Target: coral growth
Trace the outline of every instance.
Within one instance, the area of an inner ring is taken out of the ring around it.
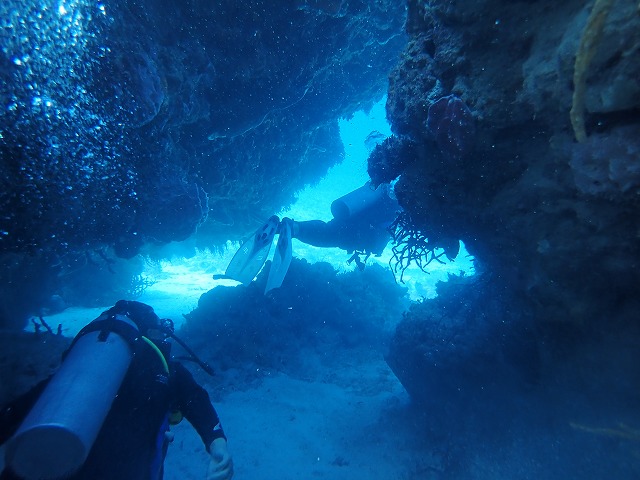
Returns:
[[[438,146],[442,152],[454,157],[461,157],[470,153],[473,147],[475,132],[475,127],[473,115],[467,106],[458,96],[452,94],[439,99],[429,106],[426,124],[428,129],[434,137]]]
[[[376,187],[381,184],[391,182],[401,174],[408,164],[412,163],[415,159],[417,154],[415,142],[406,137],[401,137],[393,135],[384,139],[383,143],[376,145],[368,159],[368,173],[373,186]]]
[[[536,381],[539,374],[539,356],[529,314],[525,308],[508,308],[513,299],[507,290],[497,286],[495,280],[488,277],[450,277],[449,282],[437,284],[438,297],[414,304],[398,326],[387,356],[387,362],[415,401],[428,406],[431,413],[445,414],[459,408],[458,415],[466,409],[492,411],[501,391]],[[450,425],[456,425],[458,420],[451,418]]]
[[[387,116],[392,126],[392,132],[401,135],[408,135],[415,139],[419,139],[425,135],[424,126],[424,121],[427,117],[428,105],[445,94],[443,87],[437,76],[437,65],[429,52],[433,50],[432,40],[421,35],[410,40],[398,63],[389,76],[389,82],[387,102],[386,106]]]
[[[92,88],[105,107],[105,112],[115,121],[134,128],[140,128],[150,123],[159,113],[167,95],[167,85],[156,60],[153,59],[153,46],[147,46],[145,42],[133,42],[128,38],[120,40],[111,47],[112,54],[100,59],[97,69],[91,80]],[[119,78],[123,81],[113,81]]]
[[[606,135],[595,134],[572,146],[570,164],[574,176],[576,187],[584,194],[619,200],[625,199],[636,200],[640,191],[640,142],[640,126],[628,126],[615,129]]]
[[[444,251],[437,253],[435,251],[438,247],[432,242],[430,242],[426,235],[416,228],[410,219],[408,213],[402,212],[389,228],[393,238],[392,256],[389,261],[389,265],[393,273],[396,280],[404,283],[403,277],[406,270],[411,264],[417,265],[423,272],[428,273],[427,266],[434,261],[445,263],[439,259],[445,255]]]
[[[338,275],[330,265],[322,263],[312,265],[294,258],[282,286],[267,297],[263,294],[268,270],[263,271],[255,282],[246,287],[219,287],[206,293],[200,298],[197,309],[191,312],[181,334],[186,336],[195,349],[218,370],[237,368],[249,371],[248,364],[264,369],[283,371],[295,376],[304,371],[306,363],[317,357],[330,359],[331,355],[343,355],[345,347],[366,345],[374,348],[381,345],[406,306],[405,289],[395,284],[387,271],[381,267],[371,266],[364,270]]]

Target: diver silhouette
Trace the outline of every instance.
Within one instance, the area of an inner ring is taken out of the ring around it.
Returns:
[[[173,333],[173,321],[160,319],[150,306],[138,302],[121,300],[81,330],[64,356],[61,366],[55,374],[0,410],[0,445],[6,443],[6,467],[0,475],[0,479],[61,479],[104,480],[123,479],[160,480],[163,476],[163,464],[172,435],[169,428],[185,417],[198,433],[210,457],[207,480],[230,480],[233,475],[233,463],[228,451],[226,437],[207,391],[197,383],[185,367],[170,357],[170,337],[183,344]],[[193,359],[211,373],[210,367],[202,362],[185,346]]]
[[[281,220],[276,216],[272,216],[237,251],[223,275],[214,275],[215,279],[230,278],[246,284],[251,282],[261,269],[266,261],[275,235],[279,235],[266,287],[265,293],[281,285],[290,264],[292,256],[291,238],[296,238],[304,243],[321,248],[334,247],[346,250],[351,256],[348,263],[355,261],[359,268],[363,269],[367,258],[371,255],[381,255],[392,236],[389,227],[396,218],[401,209],[393,195],[391,185],[383,184],[375,188],[368,182],[361,187],[333,201],[331,205],[332,219],[326,222],[320,220],[298,221],[285,217]]]

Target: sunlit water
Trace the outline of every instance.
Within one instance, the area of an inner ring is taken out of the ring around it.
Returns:
[[[387,136],[392,133],[386,120],[384,107],[386,99],[382,98],[368,113],[358,112],[350,119],[340,121],[340,130],[345,149],[345,157],[342,162],[330,169],[326,176],[315,186],[310,186],[299,192],[294,206],[279,213],[280,217],[287,216],[300,221],[317,219],[327,221],[331,219],[330,205],[333,200],[361,186],[368,180],[367,169],[368,151],[364,141],[373,130]],[[238,285],[234,280],[213,280],[211,272],[223,273],[239,245],[229,241],[226,251],[222,254],[207,250],[199,251],[191,258],[176,257],[156,264],[145,273],[157,282],[146,290],[140,299],[153,304],[157,310],[172,316],[179,324],[182,318],[181,314],[189,311],[197,306],[198,298],[207,291],[221,285]],[[422,272],[417,266],[411,265],[404,274],[404,283],[411,299],[432,298],[436,295],[435,287],[438,281],[446,281],[449,275],[473,274],[472,259],[462,244],[460,253],[454,262],[432,262],[428,267],[428,273]],[[293,256],[312,262],[328,262],[339,272],[348,272],[357,268],[355,263],[348,264],[349,255],[343,250],[336,248],[319,248],[310,246],[293,239]],[[370,257],[366,264],[379,263],[389,269],[390,277],[389,261],[392,256],[390,244],[380,257]]]

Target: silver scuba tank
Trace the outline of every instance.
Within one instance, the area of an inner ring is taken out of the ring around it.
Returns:
[[[87,332],[76,338],[68,354],[15,434],[7,443],[6,454],[6,464],[18,475],[29,480],[42,479],[55,479],[72,474],[82,466],[88,455],[114,400],[131,362],[133,354],[131,339],[138,335],[138,327],[128,318],[121,315],[107,316],[112,324],[120,327],[113,330],[106,328],[90,329],[91,325],[107,317],[103,315],[90,324]],[[124,332],[132,336],[128,340]]]
[[[379,202],[383,201],[387,195],[387,190],[385,185],[374,189],[370,186],[369,180],[361,187],[333,201],[331,205],[332,216],[338,220],[343,220],[356,215],[362,211],[373,207]]]

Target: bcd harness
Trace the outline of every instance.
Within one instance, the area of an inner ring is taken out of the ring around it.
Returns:
[[[146,336],[141,334],[135,321],[124,315],[109,313],[105,313],[94,321],[84,327],[74,339],[68,351],[70,351],[78,340],[83,336],[91,332],[99,331],[98,341],[106,341],[110,333],[115,333],[124,339],[130,346],[132,351],[136,351],[141,342],[153,351],[161,363],[162,369],[166,375],[167,379],[170,377],[170,371],[169,362],[165,355],[155,342],[150,339]],[[210,366],[198,358],[192,350],[185,345],[183,341],[177,338],[169,328],[158,328],[164,335],[169,336],[178,342],[189,354],[188,359],[198,363],[208,374],[213,375],[214,373]],[[168,419],[170,425],[175,425],[181,422],[183,416],[181,410],[175,409],[169,412]]]

